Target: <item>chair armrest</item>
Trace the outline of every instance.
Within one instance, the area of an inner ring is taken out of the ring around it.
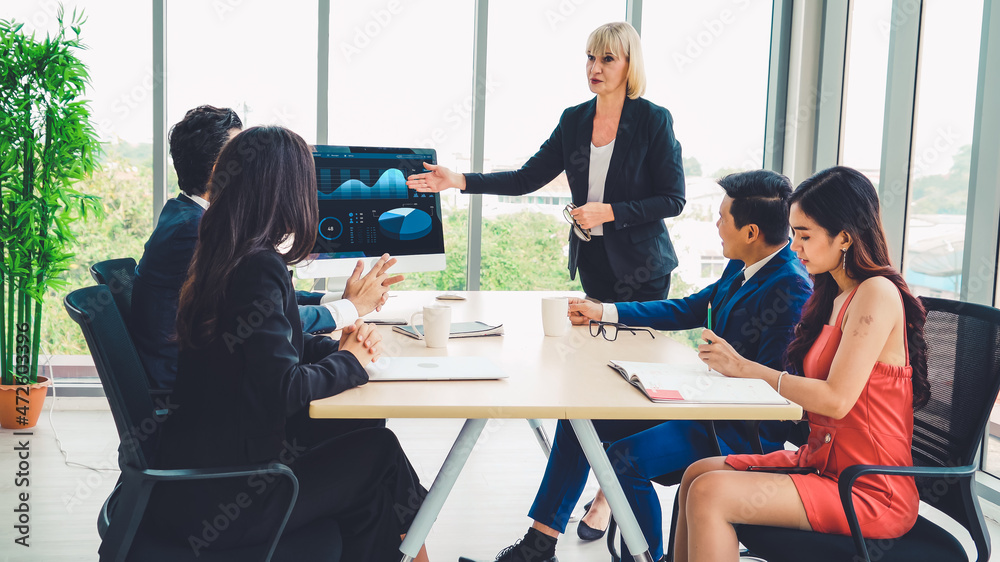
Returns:
[[[286,477],[292,481],[294,491],[297,496],[298,485],[297,478],[288,466],[278,463],[262,463],[262,464],[228,467],[189,469],[151,469],[139,470],[127,467],[122,471],[136,473],[140,478],[156,482],[165,481],[180,481],[231,478],[261,474],[273,474]]]
[[[870,562],[870,559],[853,503],[852,489],[856,480],[861,476],[877,474],[893,476],[958,476],[973,477],[976,472],[976,467],[972,465],[957,467],[896,466],[874,465],[853,465],[844,469],[840,474],[838,485],[840,498],[851,532],[857,553],[865,562]]]
[[[121,488],[115,491],[120,493],[118,504],[129,512],[113,519],[104,539],[108,543],[115,546],[114,561],[124,561],[147,506],[155,484],[166,481],[188,481],[245,477],[263,474],[269,474],[287,478],[292,486],[284,516],[267,543],[269,546],[265,560],[271,559],[296,502],[299,486],[297,478],[288,466],[278,463],[231,467],[188,469],[138,469],[127,465],[122,468],[123,476]]]

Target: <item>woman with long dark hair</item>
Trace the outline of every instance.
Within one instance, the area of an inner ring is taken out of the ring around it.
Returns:
[[[400,541],[425,493],[392,431],[375,426],[344,433],[312,447],[305,446],[285,422],[313,401],[368,382],[364,365],[380,357],[380,335],[361,321],[345,328],[340,341],[303,334],[287,266],[304,259],[313,247],[318,221],[315,169],[309,146],[297,134],[280,127],[254,127],[235,136],[221,152],[211,179],[213,201],[201,220],[198,245],[180,296],[177,325],[180,347],[178,376],[173,398],[178,406],[165,422],[157,462],[164,468],[201,468],[279,462],[289,465],[299,480],[299,494],[285,533],[321,519],[337,519],[344,538],[343,560],[398,560]],[[283,517],[284,482],[261,479],[160,484],[154,497],[155,523],[165,532],[201,550],[262,542]],[[239,505],[238,516],[208,530],[206,522],[218,522],[222,506]]]
[[[802,183],[791,197],[790,221],[794,234],[792,247],[814,279],[814,293],[807,302],[787,355],[790,372],[778,371],[743,359],[729,344],[707,329],[702,336],[708,343],[698,347],[702,361],[726,376],[764,379],[783,396],[803,406],[812,428],[808,443],[796,451],[779,451],[765,455],[733,455],[700,460],[686,470],[679,493],[680,508],[674,552],[676,562],[738,560],[735,524],[758,524],[849,535],[850,531],[838,496],[839,471],[853,464],[910,465],[914,409],[930,399],[923,329],[926,313],[891,263],[879,212],[877,193],[869,180],[853,169],[838,166],[818,173]],[[864,536],[875,539],[899,537],[909,530],[916,520],[919,500],[913,478],[875,475],[860,477],[853,489],[854,503]]]

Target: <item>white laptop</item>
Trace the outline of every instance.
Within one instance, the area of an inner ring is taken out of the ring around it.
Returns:
[[[507,374],[488,358],[482,357],[451,356],[447,357],[382,357],[375,363],[366,366],[370,381],[405,381],[444,380],[487,380],[508,378]]]

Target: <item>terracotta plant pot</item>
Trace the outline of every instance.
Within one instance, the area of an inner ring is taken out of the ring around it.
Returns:
[[[35,426],[42,410],[48,387],[52,384],[51,379],[39,375],[37,383],[28,385],[0,385],[0,427],[14,430],[31,428]]]

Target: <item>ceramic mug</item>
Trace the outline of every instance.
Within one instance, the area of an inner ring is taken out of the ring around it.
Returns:
[[[451,307],[443,305],[432,304],[423,307],[421,311],[416,312],[411,316],[410,324],[420,335],[420,330],[415,327],[420,324],[424,325],[422,338],[428,348],[446,348],[450,334],[451,320]]]
[[[568,297],[543,297],[541,302],[542,312],[543,331],[546,336],[557,337],[565,336],[569,324],[568,313]]]

